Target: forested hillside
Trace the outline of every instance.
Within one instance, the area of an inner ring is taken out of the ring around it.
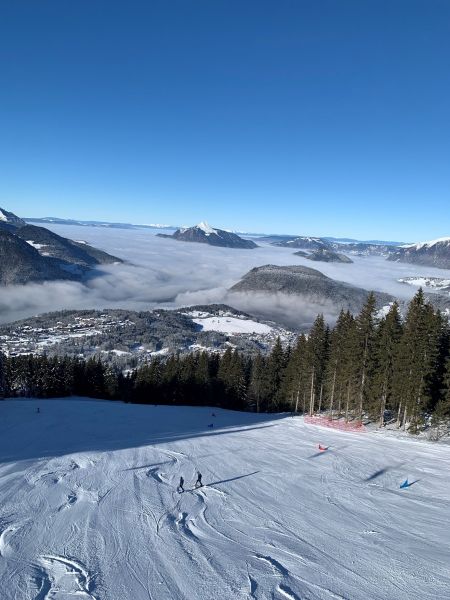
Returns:
[[[426,425],[446,422],[450,417],[450,338],[448,321],[426,301],[421,289],[410,303],[406,316],[402,320],[396,303],[392,304],[387,314],[380,319],[376,317],[375,298],[371,293],[358,316],[342,311],[334,328],[328,328],[321,314],[317,317],[309,334],[298,336],[295,346],[284,349],[278,339],[269,355],[250,356],[229,348],[224,354],[202,352],[180,356],[156,357],[146,365],[125,374],[95,359],[85,361],[74,358],[20,356],[11,358],[0,357],[0,394],[5,397],[14,396],[54,397],[74,394],[152,404],[212,405],[228,408],[261,412],[293,411],[312,414],[325,411],[333,418],[356,420],[367,418],[384,423],[388,418],[413,433],[420,431]]]

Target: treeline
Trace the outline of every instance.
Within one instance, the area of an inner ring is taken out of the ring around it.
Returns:
[[[154,359],[148,364],[126,375],[118,372],[96,359],[53,358],[26,356],[12,358],[0,357],[0,395],[50,397],[77,395],[124,400],[137,403],[203,405],[261,412],[290,411],[312,414],[326,411],[331,418],[360,419],[367,417],[382,424],[389,419],[412,432],[417,432],[426,424],[438,425],[450,420],[450,338],[448,320],[429,304],[420,290],[411,302],[403,321],[395,302],[385,316],[377,319],[375,297],[371,293],[358,316],[342,311],[335,326],[329,329],[321,315],[317,317],[309,334],[299,336],[294,347],[284,348],[278,340],[269,356],[249,356],[230,349],[223,354],[205,352]]]

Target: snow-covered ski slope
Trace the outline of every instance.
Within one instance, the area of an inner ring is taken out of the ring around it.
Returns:
[[[239,413],[203,408],[141,406],[78,399],[42,401],[0,401],[0,596],[2,600],[99,600],[352,599],[450,599],[450,447],[391,438],[384,435],[341,433],[304,424],[301,418]],[[191,489],[199,468],[206,486],[198,491]],[[175,492],[181,474],[186,481],[184,494]],[[413,486],[398,489],[407,476]],[[319,453],[318,443],[330,448]]]

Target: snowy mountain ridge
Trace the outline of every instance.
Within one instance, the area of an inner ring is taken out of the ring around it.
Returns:
[[[405,245],[397,248],[394,252],[389,255],[388,260],[392,261],[405,262],[441,268],[450,269],[450,237],[443,237],[434,240]]]
[[[40,282],[62,280],[80,280],[92,269],[98,265],[122,262],[120,258],[115,257],[85,243],[80,243],[58,235],[46,228],[28,224],[14,214],[1,208],[0,213],[0,285],[21,285],[31,282]]]
[[[9,230],[10,227],[20,227],[26,225],[25,221],[18,217],[13,213],[6,210],[0,207],[0,225],[6,226]]]
[[[257,248],[257,244],[251,240],[242,238],[236,234],[225,230],[211,227],[206,221],[203,221],[195,226],[177,229],[172,235],[162,234],[157,234],[158,237],[174,239],[179,241],[188,242],[194,242],[208,244],[212,246],[247,249]]]
[[[418,250],[425,248],[430,248],[436,245],[441,243],[445,244],[450,245],[450,237],[442,237],[434,240],[414,243],[412,244],[406,244],[399,246],[402,248],[410,248],[408,249],[414,248]]]

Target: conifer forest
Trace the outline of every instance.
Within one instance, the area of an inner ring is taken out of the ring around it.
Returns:
[[[328,327],[322,315],[318,315],[309,333],[299,335],[294,346],[284,348],[278,339],[269,355],[247,355],[231,349],[222,354],[202,352],[157,358],[136,370],[125,373],[115,371],[95,357],[88,360],[28,355],[8,358],[0,355],[0,397],[39,397],[46,398],[77,395],[146,404],[200,405],[256,412],[287,412],[307,414],[327,414],[329,418],[350,421],[369,419],[383,425],[388,421],[416,434],[427,425],[438,426],[450,420],[450,336],[448,320],[426,300],[420,289],[410,303],[403,319],[396,303],[391,304],[388,313],[378,318],[373,294],[369,294],[363,309],[355,316],[342,310],[334,327]]]

